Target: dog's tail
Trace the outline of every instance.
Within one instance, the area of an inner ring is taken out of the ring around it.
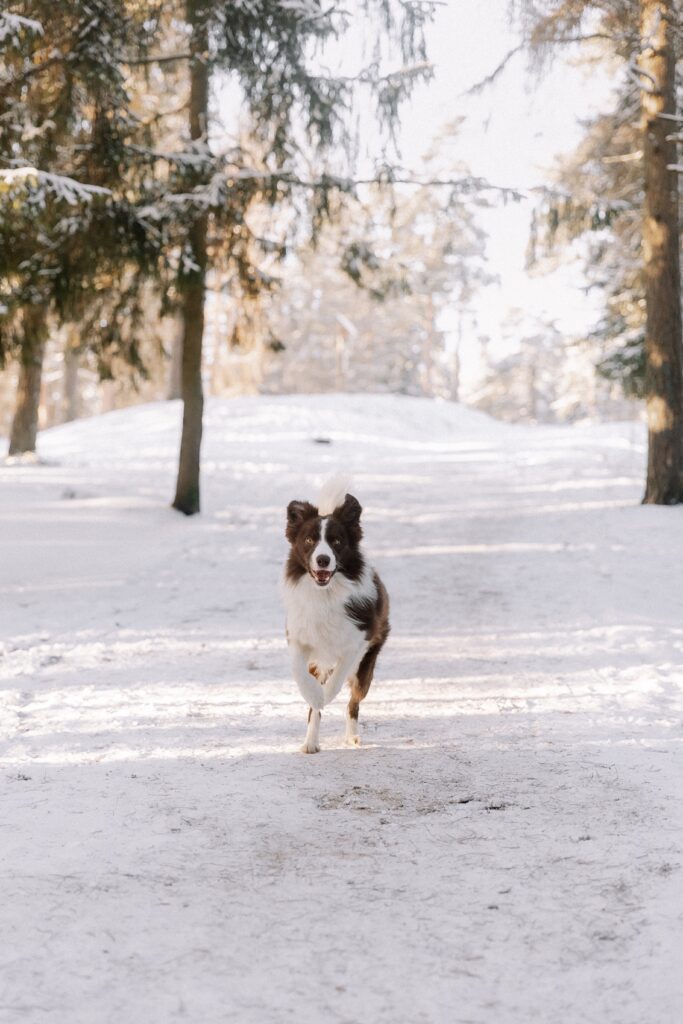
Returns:
[[[324,516],[332,514],[336,508],[343,504],[346,494],[350,492],[352,488],[352,480],[348,475],[342,474],[337,474],[326,482],[321,489],[317,503],[318,510],[320,515]]]

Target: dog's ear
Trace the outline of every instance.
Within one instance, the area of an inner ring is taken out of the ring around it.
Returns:
[[[349,532],[356,540],[360,540],[362,533],[360,525],[360,520],[362,508],[358,500],[352,495],[347,493],[344,500],[343,504],[336,508],[333,514],[336,518],[342,522]]]
[[[286,536],[290,543],[294,541],[300,525],[304,520],[317,516],[318,510],[311,503],[304,501],[291,501],[287,508],[287,517]]]

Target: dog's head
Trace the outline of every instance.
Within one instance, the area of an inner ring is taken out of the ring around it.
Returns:
[[[291,501],[287,509],[286,536],[291,546],[287,567],[287,577],[294,582],[308,573],[320,588],[327,587],[337,572],[351,579],[358,579],[362,571],[363,563],[360,547],[362,532],[360,521],[362,507],[354,496],[346,494],[344,501],[329,515],[321,516],[317,508],[307,501]]]

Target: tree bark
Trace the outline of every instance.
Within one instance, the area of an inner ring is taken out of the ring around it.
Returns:
[[[182,399],[182,361],[183,343],[184,323],[180,319],[176,325],[174,322],[174,333],[172,339],[169,365],[167,399],[170,400]]]
[[[641,0],[641,27],[642,49],[639,66],[643,74],[642,91],[643,138],[645,186],[643,230],[643,250],[646,297],[646,393],[648,428],[648,466],[644,503],[674,504],[683,500],[681,473],[683,466],[683,376],[677,174],[667,168],[676,161],[676,144],[666,140],[672,129],[672,122],[659,115],[675,113],[675,0]]]
[[[35,452],[38,427],[43,362],[47,335],[46,319],[44,309],[37,306],[26,307],[23,314],[24,325],[24,335],[15,409],[10,435],[9,456]]]
[[[182,285],[181,314],[183,326],[181,382],[183,405],[183,422],[177,482],[173,507],[187,515],[200,512],[200,457],[203,413],[202,352],[206,282],[208,217],[205,213],[196,219],[188,234],[188,242],[193,268],[185,273]],[[207,62],[208,36],[204,6],[200,0],[186,0],[186,19],[192,31],[191,51],[189,127],[191,139],[196,141],[206,137],[208,116],[209,70]]]
[[[71,329],[68,335],[63,354],[63,394],[62,413],[64,422],[70,422],[78,418],[79,414],[80,398],[78,373],[79,369],[78,334],[77,329]]]

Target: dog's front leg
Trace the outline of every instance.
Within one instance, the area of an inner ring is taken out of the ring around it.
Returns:
[[[341,657],[332,671],[322,688],[324,695],[324,704],[326,705],[332,702],[336,697],[340,691],[344,683],[356,670],[360,661],[365,648],[363,647],[350,654]]]
[[[325,702],[323,688],[320,683],[308,670],[309,659],[302,648],[297,643],[292,643],[291,647],[292,655],[292,667],[295,680],[304,699],[310,707],[316,711],[322,710]]]
[[[321,718],[321,711],[309,707],[308,718],[308,725],[304,743],[301,748],[301,752],[310,754],[319,752],[320,748],[319,739],[319,734]]]

